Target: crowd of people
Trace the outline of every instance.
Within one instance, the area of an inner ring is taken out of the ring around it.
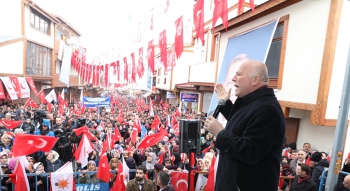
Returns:
[[[122,105],[121,107],[113,107],[108,113],[105,108],[87,108],[78,115],[74,110],[77,108],[77,103],[70,103],[63,114],[59,114],[57,103],[50,113],[45,104],[40,104],[38,108],[27,107],[20,103],[14,104],[3,100],[0,107],[0,119],[5,120],[23,121],[16,129],[8,129],[0,121],[0,161],[3,174],[11,174],[16,164],[11,155],[11,150],[17,134],[26,134],[52,136],[60,138],[50,152],[36,152],[26,157],[29,164],[26,169],[28,173],[35,173],[39,176],[36,183],[33,177],[28,177],[31,189],[46,190],[46,177],[39,174],[54,172],[64,164],[69,161],[75,162],[73,155],[82,137],[75,135],[73,130],[86,125],[98,141],[93,141],[94,149],[88,156],[88,165],[82,169],[79,163],[75,163],[73,170],[83,172],[74,178],[77,184],[92,184],[102,181],[97,178],[97,173],[89,173],[98,171],[103,142],[110,140],[108,136],[118,129],[122,138],[116,142],[109,144],[113,145],[106,150],[110,169],[116,172],[110,174],[109,184],[111,189],[115,181],[120,160],[130,168],[136,170],[129,173],[129,182],[126,188],[130,190],[134,186],[154,179],[154,170],[156,169],[160,172],[158,185],[162,189],[169,185],[169,171],[194,170],[201,173],[195,173],[195,184],[199,174],[203,173],[207,178],[213,159],[216,155],[215,141],[216,137],[204,130],[203,126],[206,119],[206,114],[181,111],[179,116],[177,107],[170,104],[153,101],[152,105],[144,103],[140,107],[137,103],[140,99],[124,96],[115,96]],[[302,149],[298,150],[295,142],[284,146],[281,157],[281,176],[295,176],[291,189],[288,185],[288,180],[280,179],[278,190],[290,190],[294,191],[301,190],[318,190],[322,173],[329,165],[328,153],[311,150],[311,143],[305,143]],[[174,129],[172,120],[197,119],[201,121],[200,152],[195,154],[195,164],[189,164],[189,158],[186,153],[179,153],[179,132]],[[137,146],[144,136],[141,132],[138,132],[138,138],[136,143],[132,143],[131,136],[135,120],[139,120],[141,126],[147,130],[146,135],[155,134],[163,129],[167,131],[167,135],[155,145],[139,150]],[[3,189],[12,190],[12,184],[10,178],[5,177],[0,181]],[[45,114],[45,118],[40,123],[35,119],[35,115],[38,111]],[[162,124],[152,127],[154,115],[158,115]],[[343,171],[350,172],[350,160],[344,164]],[[144,189],[155,185],[148,182]]]
[[[88,171],[97,171],[99,164],[103,142],[112,140],[109,138],[117,128],[120,133],[121,137],[117,142],[111,143],[111,147],[107,149],[108,162],[111,170],[118,171],[118,161],[124,161],[130,169],[136,169],[143,165],[147,170],[147,175],[149,179],[153,179],[153,172],[155,168],[161,171],[168,172],[172,170],[181,170],[198,168],[200,171],[207,172],[214,154],[208,154],[212,152],[215,153],[214,144],[216,139],[207,132],[202,131],[201,144],[201,150],[209,150],[205,158],[203,153],[197,153],[198,162],[196,166],[192,167],[188,164],[189,160],[186,154],[179,153],[179,132],[174,129],[167,120],[174,118],[171,120],[180,120],[181,118],[198,119],[204,122],[206,114],[183,111],[180,115],[176,114],[178,108],[168,103],[156,102],[153,99],[152,110],[150,104],[142,103],[142,106],[136,104],[137,98],[118,96],[119,102],[124,104],[120,107],[112,107],[111,111],[107,112],[105,108],[87,108],[82,112],[76,113],[77,103],[70,103],[62,115],[60,114],[57,103],[53,104],[53,109],[49,112],[46,104],[40,104],[38,108],[28,107],[19,103],[15,104],[10,102],[2,101],[0,108],[0,119],[5,120],[22,121],[20,125],[14,129],[7,129],[1,121],[0,124],[0,134],[1,138],[0,147],[0,153],[2,169],[3,174],[10,174],[13,169],[15,164],[11,159],[11,150],[18,134],[27,134],[58,137],[59,138],[55,145],[50,152],[36,152],[26,157],[30,165],[27,169],[29,173],[37,173],[37,174],[54,172],[64,164],[69,161],[75,161],[73,156],[79,144],[81,137],[76,135],[73,130],[83,126],[87,126],[92,134],[96,137],[98,141],[91,141],[94,146],[94,151],[89,154],[87,167],[82,168],[79,163],[75,163],[74,167],[74,171],[82,171],[81,175],[75,178],[76,184],[95,183],[101,181],[92,173],[88,173]],[[167,131],[167,135],[156,145],[151,146],[145,149],[138,149],[137,146],[144,136],[140,131],[136,143],[132,143],[131,136],[135,119],[139,121],[143,129],[146,129],[146,135],[151,135],[156,133],[163,129]],[[41,185],[42,190],[45,190],[46,180],[44,176],[35,183],[31,177],[28,177],[32,189]],[[7,178],[2,178],[2,187],[11,190],[12,186],[11,180]],[[161,124],[151,128],[155,115],[159,117]],[[111,173],[110,186],[111,188],[115,182],[116,174]],[[131,180],[137,177],[137,172],[130,172],[129,179]],[[44,118],[40,120],[36,119],[37,115],[44,115]]]

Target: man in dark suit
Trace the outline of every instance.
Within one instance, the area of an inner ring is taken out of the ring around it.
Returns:
[[[151,180],[147,179],[144,178],[145,174],[147,171],[146,167],[142,166],[144,165],[138,165],[136,169],[136,175],[135,179],[130,180],[127,184],[126,190],[129,191],[152,191],[154,190],[153,183]]]
[[[229,190],[234,191],[238,191],[238,186],[240,191],[250,191],[259,189],[270,190],[275,190],[278,184],[280,171],[281,153],[285,135],[285,119],[280,105],[274,93],[274,89],[268,88],[268,83],[269,79],[266,65],[260,61],[252,60],[246,60],[238,69],[232,79],[235,90],[233,90],[237,98],[233,104],[229,98],[231,94],[231,89],[227,91],[222,84],[218,84],[215,91],[220,102],[225,104],[219,110],[224,117],[228,121],[225,128],[212,116],[209,116],[205,123],[204,128],[209,132],[216,137],[215,147],[220,150],[218,164],[215,187],[215,191]]]
[[[158,184],[160,188],[160,190],[158,191],[175,191],[175,188],[171,185],[169,184],[170,178],[169,174],[165,173],[167,172],[161,171],[160,171],[158,175]]]
[[[350,191],[350,175],[348,175],[345,177],[343,182],[339,182],[336,187],[335,191]]]

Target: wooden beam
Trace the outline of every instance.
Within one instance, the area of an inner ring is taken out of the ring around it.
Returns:
[[[325,125],[326,121],[325,117],[327,108],[330,85],[332,74],[333,65],[335,52],[337,41],[340,19],[342,10],[343,0],[331,0],[329,13],[327,30],[325,40],[323,55],[318,91],[316,105],[316,109],[311,112],[310,123],[318,125]]]

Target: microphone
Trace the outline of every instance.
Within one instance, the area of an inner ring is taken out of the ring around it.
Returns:
[[[220,99],[216,108],[214,111],[215,112],[211,115],[215,118],[217,118],[219,114],[220,109],[225,105],[226,101],[222,99]]]

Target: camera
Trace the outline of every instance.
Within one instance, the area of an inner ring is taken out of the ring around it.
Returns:
[[[41,123],[44,121],[42,120],[46,118],[46,113],[45,112],[41,110],[37,110],[36,112],[35,110],[34,117],[34,121],[37,121]]]
[[[77,121],[77,128],[84,126],[85,126],[86,123],[86,119],[82,118],[79,118]]]

